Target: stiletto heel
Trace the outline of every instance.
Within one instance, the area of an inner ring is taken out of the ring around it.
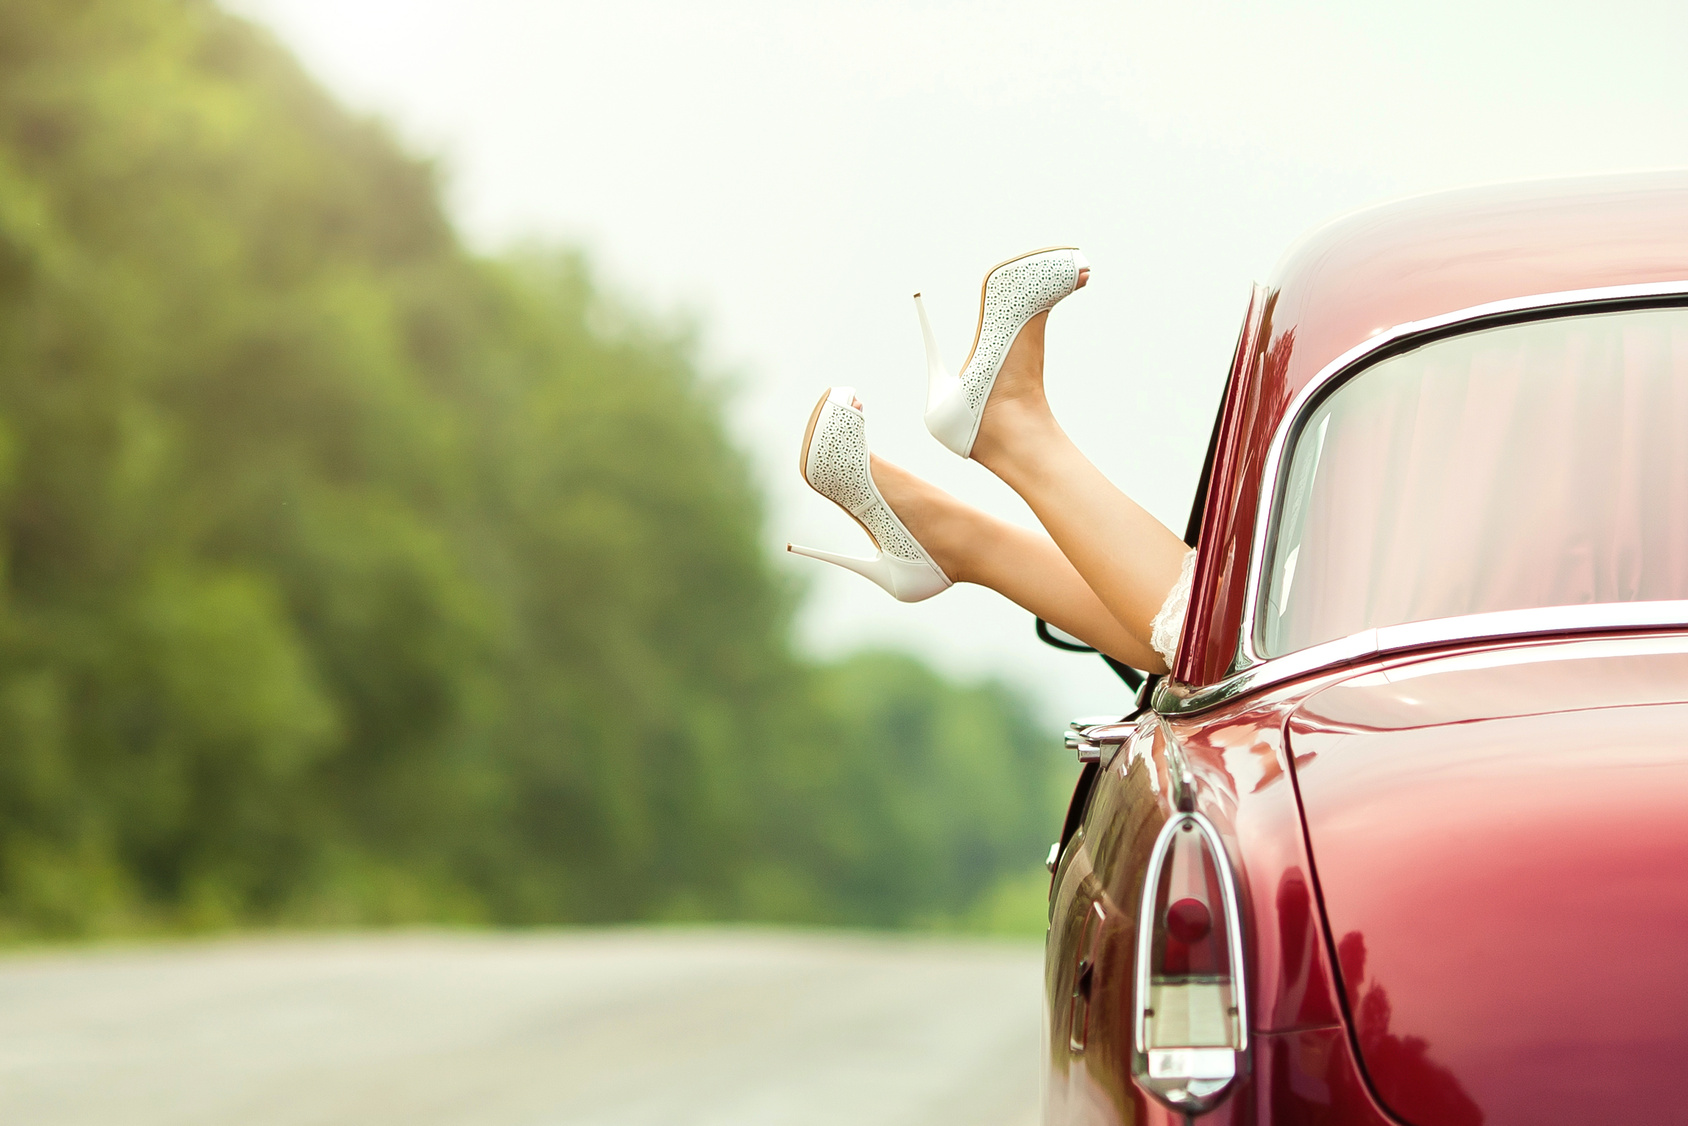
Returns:
[[[1090,266],[1078,248],[1062,247],[1037,251],[1001,263],[988,272],[982,285],[979,322],[972,350],[958,377],[950,376],[942,361],[919,294],[915,295],[927,355],[928,392],[925,422],[932,435],[960,456],[969,457],[992,387],[1013,343],[1022,328],[1033,317],[1048,310],[1086,283]]]
[[[868,534],[878,550],[872,558],[856,558],[787,543],[788,552],[838,565],[867,577],[902,602],[918,602],[946,590],[952,583],[891,509],[872,480],[863,413],[852,404],[856,394],[851,387],[835,387],[824,394],[811,417],[800,460],[802,475],[810,487],[848,512]]]
[[[930,324],[920,293],[915,293],[913,297],[920,322],[927,362],[928,386],[926,409],[929,413],[948,396],[959,383],[948,371],[942,360],[935,336]]]
[[[947,577],[942,585],[916,594],[929,584],[925,581],[933,565],[899,560],[881,551],[871,558],[852,557],[789,543],[786,548],[793,554],[832,563],[868,578],[902,601],[919,601],[940,592],[950,584]],[[906,568],[911,572],[905,576],[899,572]]]
[[[944,436],[963,433],[972,427],[972,420],[967,414],[966,399],[960,380],[950,374],[943,361],[920,294],[916,292],[914,299],[921,326],[927,362],[927,398],[924,418],[928,430],[952,449],[956,449],[955,444]],[[971,438],[966,443],[970,450]]]

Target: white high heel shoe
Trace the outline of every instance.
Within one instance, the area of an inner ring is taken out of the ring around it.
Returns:
[[[892,511],[871,478],[864,414],[852,404],[856,394],[851,387],[834,387],[822,398],[810,420],[799,465],[805,481],[818,493],[842,507],[864,528],[879,550],[870,558],[855,558],[787,543],[788,552],[836,564],[869,578],[902,602],[915,602],[930,598],[953,584]]]
[[[982,285],[980,317],[973,348],[958,378],[950,375],[943,364],[919,293],[914,297],[921,324],[928,364],[928,395],[924,422],[932,435],[958,455],[968,457],[976,439],[985,406],[998,373],[1018,333],[1031,318],[1050,309],[1088,281],[1089,264],[1078,248],[1060,247],[1036,251],[999,264],[988,272]]]

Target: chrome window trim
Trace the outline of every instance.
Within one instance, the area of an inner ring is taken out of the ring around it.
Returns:
[[[1550,636],[1653,629],[1688,630],[1688,600],[1609,603],[1523,609],[1437,619],[1371,629],[1246,667],[1211,685],[1193,686],[1167,678],[1159,682],[1151,706],[1161,715],[1184,715],[1207,710],[1253,691],[1322,671],[1333,670],[1391,652],[1405,652],[1454,642],[1538,638]]]
[[[1435,624],[1422,622],[1371,630],[1270,659],[1258,653],[1257,635],[1266,551],[1279,504],[1284,459],[1290,439],[1321,398],[1381,359],[1427,344],[1438,338],[1516,322],[1653,305],[1670,306],[1688,298],[1688,279],[1676,281],[1562,291],[1496,301],[1384,329],[1325,365],[1291,400],[1267,450],[1254,524],[1242,619],[1232,676],[1196,692],[1227,684],[1248,672],[1291,660],[1305,672],[1336,659],[1371,636],[1372,652],[1425,643],[1411,640],[1413,630]],[[1482,632],[1482,620],[1497,617],[1492,613],[1436,621],[1472,621],[1479,632],[1446,634],[1438,640],[1502,636],[1514,631]],[[1541,613],[1533,610],[1501,612],[1505,614]],[[1587,606],[1543,609],[1588,610]],[[1621,628],[1627,621],[1615,620],[1609,624]],[[1288,678],[1284,675],[1272,675],[1271,682]]]

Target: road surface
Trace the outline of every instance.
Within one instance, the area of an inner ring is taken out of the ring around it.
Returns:
[[[58,1126],[940,1126],[1032,1126],[1037,1120],[1040,948],[1035,944],[774,932],[613,930],[514,935],[407,934],[329,938],[267,939],[0,957],[0,1123]]]

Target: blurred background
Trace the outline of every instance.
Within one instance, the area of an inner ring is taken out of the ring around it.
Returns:
[[[1341,212],[1401,195],[1483,181],[1688,164],[1683,10],[1673,3],[1348,5],[657,2],[653,0],[0,0],[0,938],[19,949],[0,966],[0,1108],[14,1121],[717,1121],[866,1121],[1033,1121],[1045,851],[1075,771],[1054,734],[1069,715],[1121,709],[1127,694],[1100,662],[1039,647],[1027,615],[972,587],[909,608],[858,579],[784,557],[786,539],[856,552],[860,531],[793,472],[803,421],[828,384],[857,386],[879,451],[1007,519],[1034,521],[1007,489],[930,441],[920,424],[924,368],[910,294],[922,290],[952,365],[966,356],[983,269],[1032,246],[1081,244],[1094,280],[1051,318],[1049,384],[1058,415],[1106,473],[1181,530],[1249,287],[1301,232]],[[653,1027],[680,1021],[688,1048],[806,1016],[816,1028],[743,1050],[777,1068],[698,1056],[685,1100],[663,1104],[642,1072],[556,1073],[588,1043],[648,1044],[645,1025],[605,1029],[599,988],[638,992]],[[481,1003],[488,1033],[554,1056],[450,1070],[422,1028]],[[300,1111],[298,1073],[242,1070],[261,1051],[225,1032],[260,1027],[352,1078]],[[43,942],[453,926],[391,939],[258,939],[69,955]],[[188,1107],[173,1076],[215,1040],[226,1082]],[[478,1118],[449,1109],[537,1074],[555,1088]],[[345,1043],[412,1045],[348,1064]],[[129,997],[129,1025],[96,998]]]

